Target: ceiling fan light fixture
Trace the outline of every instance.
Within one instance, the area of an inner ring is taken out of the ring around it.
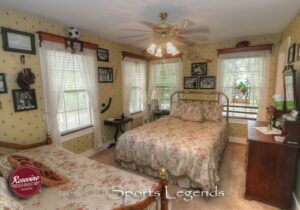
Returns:
[[[155,55],[157,57],[162,57],[162,50],[161,46],[157,48]]]
[[[153,43],[147,48],[147,52],[152,55],[154,55],[156,50],[156,44],[153,44]]]
[[[175,46],[170,42],[167,42],[166,46],[167,50],[167,54],[171,54],[173,56],[177,55],[179,52]]]

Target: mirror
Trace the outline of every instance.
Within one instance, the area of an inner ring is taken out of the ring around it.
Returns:
[[[284,72],[283,71],[284,81],[284,95],[285,103],[284,107],[287,112],[296,108],[296,96],[295,77],[295,72],[296,72],[292,65],[288,65],[290,66],[286,66]]]

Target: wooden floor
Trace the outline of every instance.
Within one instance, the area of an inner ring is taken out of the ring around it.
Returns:
[[[277,208],[255,201],[251,201],[244,199],[245,185],[245,169],[246,145],[241,145],[230,143],[226,149],[221,165],[220,172],[220,176],[221,180],[220,185],[220,190],[224,190],[225,196],[221,197],[207,199],[201,198],[196,198],[188,202],[184,201],[180,198],[172,201],[172,210],[232,210],[273,210],[277,209]],[[104,151],[95,155],[91,158],[100,162],[116,167],[120,167],[114,160],[114,149],[113,148]],[[176,192],[183,189],[169,183],[169,191],[171,195],[175,195]],[[134,173],[138,173],[131,170],[126,170]],[[143,176],[147,177],[147,175],[141,174]]]

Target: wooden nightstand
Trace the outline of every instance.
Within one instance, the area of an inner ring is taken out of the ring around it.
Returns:
[[[155,120],[163,116],[169,115],[170,113],[170,111],[168,110],[153,110],[152,114],[153,113],[154,120]]]
[[[124,125],[128,123],[128,122],[132,122],[133,120],[133,119],[129,117],[125,117],[123,118],[110,120],[108,119],[104,120],[104,125],[112,126],[116,128],[115,135],[114,134],[115,143],[111,144],[110,147],[112,147],[117,143],[119,132],[122,134],[123,132],[124,134],[124,131],[122,127]]]
[[[296,168],[297,155],[300,145],[296,145],[276,142],[273,135],[265,135],[253,127],[263,127],[268,124],[265,122],[248,121],[248,157],[246,177],[246,187],[245,198],[257,200],[266,203],[285,209],[289,209],[292,203],[292,194],[295,182]]]

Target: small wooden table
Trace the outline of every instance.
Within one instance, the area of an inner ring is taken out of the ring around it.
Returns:
[[[125,117],[122,119],[118,119],[110,120],[108,119],[104,120],[104,125],[112,126],[116,128],[115,135],[114,134],[115,143],[111,144],[110,147],[116,146],[115,145],[117,142],[119,133],[121,133],[121,134],[125,132],[122,127],[124,125],[129,122],[132,122],[133,120],[133,119],[129,117]]]
[[[155,120],[163,116],[169,115],[170,113],[170,111],[168,110],[153,110],[152,114],[153,113],[154,120]]]
[[[292,201],[292,194],[295,182],[296,168],[297,155],[300,145],[295,145],[276,142],[273,135],[265,135],[253,127],[263,127],[267,126],[267,122],[248,121],[248,154],[246,178],[246,187],[245,198],[252,199],[273,205],[280,208],[286,209],[290,208]]]

